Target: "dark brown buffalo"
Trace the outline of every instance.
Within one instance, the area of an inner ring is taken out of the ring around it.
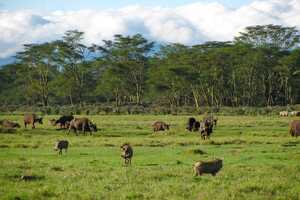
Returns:
[[[20,128],[21,127],[18,123],[7,120],[2,120],[1,119],[0,124],[3,128]]]
[[[164,122],[160,121],[155,122],[152,126],[153,128],[153,130],[154,132],[161,131],[169,130],[169,125]]]
[[[223,167],[223,161],[221,159],[217,159],[215,160],[206,162],[202,161],[199,161],[194,164],[194,170],[195,176],[200,176],[205,173],[212,174],[214,177],[218,171]]]
[[[95,123],[94,125],[88,118],[75,118],[70,122],[68,134],[72,128],[76,134],[77,135],[78,135],[77,131],[81,131],[85,134],[86,131],[89,131],[90,133],[90,135],[92,135],[92,131],[96,132],[97,131],[97,127]]]
[[[66,140],[62,140],[58,141],[55,145],[54,149],[55,151],[59,150],[59,155],[63,154],[62,153],[62,151],[64,148],[66,153],[68,148],[69,142]]]
[[[188,120],[186,129],[190,131],[193,131],[195,122],[196,122],[196,119],[194,117],[190,117]]]
[[[205,116],[204,118],[203,116],[203,121],[209,121],[213,123],[215,127],[216,126],[217,126],[218,117],[217,119],[217,117],[209,116]]]
[[[300,136],[300,120],[293,120],[290,125],[290,132],[291,136],[296,137]]]
[[[26,129],[27,125],[28,124],[32,124],[32,128],[34,129],[35,127],[35,123],[43,124],[43,118],[41,117],[39,117],[35,114],[25,114],[24,117],[24,125]]]
[[[130,164],[131,166],[131,160],[133,156],[133,150],[131,146],[129,145],[131,144],[125,143],[120,147],[122,150],[121,156],[124,160],[125,165],[126,165]]]
[[[55,125],[59,124],[61,129],[69,128],[68,126],[70,123],[74,118],[72,115],[68,115],[66,116],[62,116],[57,120],[55,121]]]

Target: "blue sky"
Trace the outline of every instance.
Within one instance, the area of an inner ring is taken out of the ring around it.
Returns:
[[[9,62],[16,52],[23,50],[23,44],[36,43],[41,43],[47,41],[52,41],[61,38],[66,31],[77,29],[85,33],[83,42],[87,45],[98,44],[103,40],[110,40],[116,34],[130,35],[140,33],[149,40],[158,42],[169,43],[180,43],[188,45],[199,44],[208,41],[227,41],[231,40],[241,32],[243,32],[245,27],[254,25],[277,24],[285,26],[296,26],[300,31],[300,0],[0,0],[0,66],[2,61]],[[125,9],[117,9],[126,7],[130,6]]]
[[[252,0],[0,0],[0,9],[9,10],[14,10],[27,9],[47,11],[60,10],[66,10],[93,9],[101,9],[114,8],[118,8],[130,5],[157,6],[168,7],[175,7],[180,5],[184,5],[189,3],[200,2],[219,2],[227,6],[227,7],[236,8],[249,3]]]

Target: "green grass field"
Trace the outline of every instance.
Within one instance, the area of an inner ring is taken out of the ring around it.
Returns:
[[[166,199],[170,200],[183,199],[201,200],[226,199],[236,199],[259,200],[272,199],[293,200],[300,199],[300,138],[292,138],[288,132],[288,125],[292,118],[286,118],[261,116],[257,117],[227,116],[219,116],[219,123],[210,140],[203,141],[198,134],[185,132],[185,123],[189,116],[155,115],[124,115],[120,116],[89,116],[97,124],[99,129],[93,136],[78,136],[74,134],[66,135],[66,131],[59,131],[49,125],[49,119],[58,116],[46,116],[43,126],[38,124],[35,130],[21,128],[15,133],[0,133],[0,199],[93,199]],[[223,168],[216,176],[206,175],[194,178],[192,166],[197,160],[210,160],[215,158],[223,158]],[[120,145],[125,142],[129,142],[134,147],[134,155],[131,166],[124,167],[120,155]],[[55,142],[59,139],[67,139],[70,143],[69,152],[60,156],[53,149]],[[152,133],[151,124],[157,120],[162,120],[171,124],[171,129],[166,132]],[[5,116],[1,115],[0,119],[10,119],[22,123],[22,116]],[[19,179],[23,175],[33,175],[38,179],[31,181],[26,181]]]

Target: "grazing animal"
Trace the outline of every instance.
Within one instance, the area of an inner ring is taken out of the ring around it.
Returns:
[[[296,137],[300,136],[300,120],[293,120],[290,125],[290,132],[291,136]]]
[[[214,132],[213,131],[214,122],[208,119],[204,120],[201,124],[200,132],[201,136],[201,138],[205,140],[205,139],[209,139],[210,135]]]
[[[186,129],[190,131],[193,131],[195,122],[196,122],[196,119],[194,117],[190,117],[188,120]]]
[[[217,124],[218,118],[211,115],[212,116],[207,116],[203,117],[203,121],[209,121],[215,125],[213,126],[217,126]]]
[[[298,112],[296,111],[292,111],[288,113],[290,114],[288,115],[292,116],[296,116]]]
[[[70,122],[69,129],[68,133],[73,129],[77,136],[77,131],[82,130],[85,135],[85,132],[88,131],[90,132],[90,135],[92,135],[92,131],[96,132],[97,131],[97,127],[95,123],[94,125],[88,118],[75,118]]]
[[[61,129],[70,128],[68,127],[69,123],[75,118],[71,115],[66,115],[68,116],[62,116],[57,120],[55,121],[55,125],[59,124]]]
[[[131,144],[125,143],[120,147],[122,150],[121,156],[124,160],[125,165],[126,165],[130,164],[131,166],[131,160],[133,156],[133,150],[131,146],[129,145]]]
[[[155,122],[152,126],[153,128],[153,130],[154,132],[161,131],[169,130],[169,126],[171,125],[165,124],[167,123],[160,121]]]
[[[285,117],[289,115],[288,111],[283,111],[279,112],[280,117],[281,116],[285,116]]]
[[[55,151],[59,150],[59,155],[63,154],[62,153],[62,151],[64,148],[66,153],[68,148],[69,142],[66,140],[62,140],[58,141],[55,145],[54,149]]]
[[[0,120],[0,125],[4,128],[20,128],[21,127],[18,123],[7,120],[2,120],[1,122]]]
[[[35,123],[43,124],[43,118],[41,117],[39,117],[35,114],[25,114],[24,117],[24,125],[26,129],[27,125],[28,124],[32,124],[32,129],[36,128],[35,127]]]
[[[212,175],[215,176],[218,171],[223,167],[223,161],[221,159],[217,159],[215,160],[206,162],[202,161],[199,161],[194,164],[194,175],[197,176],[201,176],[203,174],[207,173]]]
[[[50,125],[55,126],[56,124],[55,125],[56,119],[51,119],[49,120],[50,124]]]

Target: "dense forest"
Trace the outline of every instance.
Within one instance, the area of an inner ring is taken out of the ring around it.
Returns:
[[[190,46],[179,44],[162,44],[149,41],[139,34],[129,36],[117,35],[111,40],[99,41],[99,43],[87,47],[84,43],[84,33],[77,30],[68,30],[60,40],[37,44],[25,44],[23,50],[15,55],[15,63],[3,66],[0,70],[0,101],[2,105],[37,105],[41,106],[103,104],[115,106],[132,105],[156,105],[169,107],[192,106],[196,108],[203,106],[212,106],[216,107],[225,106],[269,106],[295,104],[300,103],[300,38],[299,31],[294,27],[285,27],[277,25],[247,26],[233,41],[223,42],[216,41]]]

